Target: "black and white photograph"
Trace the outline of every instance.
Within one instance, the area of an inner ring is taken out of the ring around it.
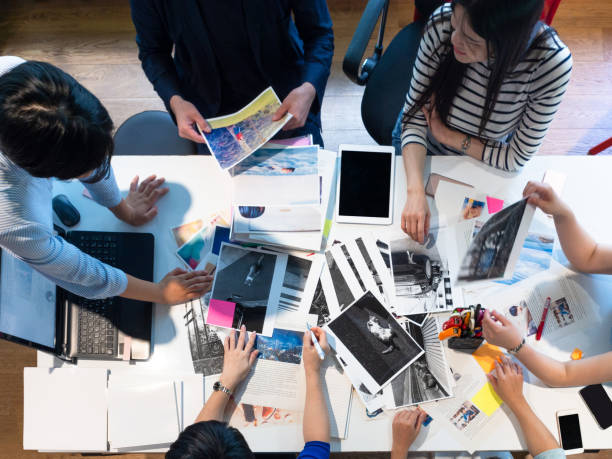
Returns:
[[[330,250],[325,252],[325,257],[328,269],[331,276],[331,281],[333,288],[333,292],[328,292],[328,295],[334,293],[337,299],[339,309],[342,310],[355,301],[355,297],[352,292],[341,270],[333,256]]]
[[[312,265],[312,261],[308,259],[290,255],[288,258],[287,265],[283,281],[279,304],[279,310],[298,311],[302,300],[304,296],[309,273]]]
[[[380,294],[384,297],[385,293],[383,285],[383,281],[381,273],[377,270],[373,260],[368,252],[363,238],[361,236],[354,241],[366,265],[372,276]]]
[[[511,277],[530,224],[534,211],[533,206],[527,204],[527,199],[523,199],[492,215],[475,235],[461,263],[458,275],[458,281],[471,281],[501,279]]]
[[[390,242],[392,276],[395,286],[395,306],[400,314],[411,314],[445,310],[445,303],[443,302],[444,307],[440,309],[440,301],[438,301],[438,295],[444,296],[444,286],[443,279],[446,268],[434,241],[429,240],[423,245],[408,237],[404,237]]]
[[[329,323],[327,327],[332,336],[330,340],[340,358],[344,359],[347,365],[356,367],[355,376],[360,377],[370,393],[375,393],[409,365],[422,355],[423,350],[374,295],[368,291]]]
[[[230,309],[220,310],[215,309],[218,304],[234,304],[231,328],[238,329],[244,324],[248,330],[268,336],[272,334],[281,291],[283,276],[287,263],[287,255],[231,245],[223,243],[220,253],[208,312],[207,323],[226,327],[227,314]],[[220,322],[211,322],[211,314]]]
[[[340,248],[350,268],[360,287],[361,291],[365,292],[366,288],[363,280],[360,274],[355,265],[355,261],[352,258],[345,244],[341,244]]]
[[[438,326],[435,317],[429,316],[421,326],[411,322],[406,323],[407,329],[411,337],[425,350],[425,354],[420,357],[411,365],[393,380],[390,385],[385,388],[386,393],[392,394],[392,400],[387,403],[389,408],[393,407],[397,408],[451,397],[449,386],[448,376],[450,372],[446,360],[442,344],[438,338]]]
[[[187,328],[191,354],[195,373],[202,374],[205,376],[220,374],[222,370],[224,353],[223,338],[218,335],[215,327],[206,325],[204,308],[200,299],[196,299],[186,303],[184,319]]]
[[[331,317],[330,313],[320,279],[319,278],[317,284],[312,302],[310,307],[309,314],[317,315],[317,326],[321,327],[328,323]]]

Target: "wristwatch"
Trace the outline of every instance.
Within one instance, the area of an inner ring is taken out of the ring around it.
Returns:
[[[464,155],[467,154],[467,150],[468,150],[471,144],[471,141],[472,137],[468,134],[467,134],[461,145],[461,150]]]
[[[216,381],[213,386],[213,390],[215,391],[219,391],[223,392],[229,396],[233,395],[232,394],[232,391],[226,387],[222,385],[220,381]]]
[[[519,345],[512,349],[509,349],[508,352],[515,355],[516,354],[518,353],[525,343],[525,339],[523,336],[522,340]]]

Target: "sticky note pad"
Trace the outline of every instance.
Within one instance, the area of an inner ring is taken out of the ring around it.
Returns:
[[[483,412],[488,416],[490,416],[504,403],[494,390],[490,383],[486,383],[486,385],[473,397],[471,401]]]
[[[233,319],[236,303],[221,300],[211,299],[209,306],[206,323],[212,325],[229,328],[232,328]]]
[[[503,353],[499,347],[487,343],[483,343],[472,355],[485,373],[490,373],[493,369],[498,358],[503,357]]]
[[[486,198],[487,202],[488,213],[493,214],[503,209],[504,200],[499,199],[487,196]]]

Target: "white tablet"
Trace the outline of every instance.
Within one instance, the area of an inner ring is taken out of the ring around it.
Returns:
[[[337,184],[336,205],[336,221],[340,223],[351,223],[387,225],[392,223],[393,217],[393,203],[395,151],[393,146],[370,146],[348,145],[339,145],[340,161],[340,171]]]

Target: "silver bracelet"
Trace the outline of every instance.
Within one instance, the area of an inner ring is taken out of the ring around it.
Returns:
[[[468,134],[467,134],[461,145],[461,150],[464,155],[467,154],[467,151],[471,145],[471,141],[472,137]]]
[[[520,344],[514,348],[513,349],[509,349],[508,352],[514,355],[517,354],[524,345],[525,343],[525,339],[524,336]]]
[[[213,386],[213,390],[222,392],[230,396],[232,395],[232,391],[223,385],[222,385],[220,381],[216,381]]]

